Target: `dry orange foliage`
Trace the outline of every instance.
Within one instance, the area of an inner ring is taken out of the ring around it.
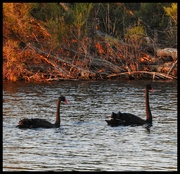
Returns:
[[[101,54],[105,52],[101,44],[99,43],[98,42],[95,46],[99,53]]]

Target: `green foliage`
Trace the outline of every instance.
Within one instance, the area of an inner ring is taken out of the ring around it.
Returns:
[[[58,4],[59,3],[33,3],[32,6],[31,15],[37,19],[42,21],[44,22],[48,22],[50,20],[56,20],[56,18],[58,18],[63,14],[63,10],[62,9]]]
[[[96,18],[98,19],[97,22],[98,25],[100,30],[109,34],[117,38],[121,38],[123,36],[123,32],[124,27],[128,22],[127,17],[128,19],[128,15],[124,10],[124,4],[122,3],[100,3],[94,7],[97,8],[94,10],[98,11]]]
[[[145,31],[143,27],[143,25],[142,27],[139,23],[137,26],[131,27],[128,29],[127,30],[125,34],[126,37],[128,37],[132,39],[132,38],[138,41],[144,37],[145,35]]]
[[[166,26],[168,21],[167,18],[163,17],[165,16],[164,11],[162,6],[167,4],[165,3],[141,3],[140,9],[136,11],[136,13],[137,17],[141,19],[148,27],[152,28],[159,29],[159,30]]]
[[[165,13],[164,7],[169,7],[170,5],[170,3],[140,3],[140,5],[139,9],[135,10],[134,14],[141,22],[144,26],[146,30],[147,36],[158,42],[158,45],[161,44],[165,46],[167,46],[167,31],[169,28],[169,19],[167,15]]]
[[[93,5],[92,3],[78,3],[70,4],[68,10],[69,11],[64,11],[64,9],[57,3],[34,3],[33,6],[31,13],[34,17],[44,22],[43,23],[43,24],[51,34],[52,44],[56,47],[65,39],[73,37],[74,34],[75,38],[79,38],[79,37],[84,34],[82,32],[81,34],[82,28],[85,24],[86,23]],[[74,32],[79,30],[79,33]]]
[[[125,37],[126,41],[130,47],[129,48],[129,56],[127,58],[129,57],[129,62],[131,62],[131,69],[134,70],[139,70],[139,61],[141,54],[140,55],[141,51],[143,42],[144,35],[145,37],[145,32],[144,28],[140,23],[138,20],[137,25],[130,27],[127,29],[126,28]]]
[[[61,41],[65,38],[67,38],[68,28],[68,20],[65,20],[65,15],[64,11],[58,3],[33,3],[32,6],[33,7],[30,13],[31,13],[31,15],[40,21],[41,21],[41,23],[47,30],[51,35],[51,40],[52,46],[53,48],[58,46]]]
[[[177,3],[173,3],[172,2],[171,7],[163,7],[167,15],[171,17],[171,18],[177,26]]]
[[[168,44],[173,46],[176,45],[177,41],[177,36],[178,38],[177,33],[177,3],[172,3],[171,6],[167,7],[163,6],[164,10],[165,11],[167,16],[169,16],[170,19],[167,27],[166,34],[166,39],[168,43]]]
[[[88,18],[91,10],[93,6],[93,4],[91,3],[76,3],[72,8],[70,12],[70,13],[73,18],[73,22],[74,26],[79,26],[77,27],[81,26],[80,27],[84,25]]]
[[[87,33],[88,27],[84,24],[87,24],[87,19],[88,21],[91,10],[93,7],[93,3],[75,3],[71,8],[69,11],[69,15],[73,18],[71,18],[72,20],[72,26],[74,30],[74,34],[75,38],[79,41],[81,37],[81,36],[85,36],[86,31]]]
[[[154,30],[162,30],[161,34],[168,26],[168,15],[177,25],[177,3],[110,3],[65,3],[68,7],[67,11],[63,9],[59,3],[3,3],[3,27],[5,36],[9,34],[13,37],[27,42],[29,37],[32,33],[32,26],[30,22],[31,16],[32,16],[37,20],[41,21],[41,25],[51,34],[52,43],[56,45],[66,39],[70,38],[79,39],[89,35],[91,35],[90,31],[92,31],[92,25],[98,25],[100,31],[109,34],[118,38],[124,37],[124,32],[135,23],[140,20],[144,28],[149,36],[153,38]],[[166,37],[162,35],[162,33],[161,36]]]

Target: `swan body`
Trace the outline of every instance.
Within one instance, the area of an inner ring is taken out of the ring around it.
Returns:
[[[107,125],[116,126],[127,126],[129,125],[134,126],[138,126],[146,124],[149,126],[152,126],[152,116],[149,104],[149,91],[151,90],[153,93],[153,89],[152,86],[148,84],[147,86],[146,84],[145,95],[146,111],[146,120],[143,119],[137,116],[130,113],[122,113],[120,112],[116,113],[112,112],[112,114],[110,118],[110,120],[104,120],[109,124]]]
[[[121,113],[119,112],[118,114],[114,113],[112,113],[110,120],[104,120],[109,124],[107,125],[116,126],[122,125],[120,126],[125,126],[132,125],[130,126],[142,125],[147,123],[146,120],[144,120],[141,118],[137,116],[130,113]]]
[[[56,126],[48,121],[44,119],[35,118],[27,119],[29,118],[25,118],[21,120],[20,120],[17,126],[15,127],[22,128],[40,128],[38,127],[47,128],[55,128],[59,126]]]
[[[39,127],[44,128],[56,128],[60,127],[60,105],[61,101],[66,102],[64,103],[68,104],[68,102],[64,96],[60,96],[57,101],[56,119],[55,123],[53,124],[46,120],[45,119],[35,118],[27,119],[29,118],[23,118],[23,119],[19,121],[18,125],[15,127],[20,128],[41,128]]]

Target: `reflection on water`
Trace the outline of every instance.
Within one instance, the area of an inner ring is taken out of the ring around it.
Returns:
[[[177,82],[171,81],[120,81],[82,82],[78,81],[70,82],[63,81],[58,83],[42,84],[17,83],[3,82],[3,170],[6,171],[155,171],[173,171],[177,170]],[[153,118],[153,126],[149,134],[143,126],[133,127],[129,126],[125,127],[109,127],[105,121],[110,116],[112,112],[117,112],[119,111],[132,113],[140,117],[145,119],[145,105],[144,90],[145,84],[151,82],[155,90],[154,93],[150,93],[150,105]],[[53,123],[55,122],[56,100],[60,93],[65,95],[70,105],[61,105],[61,128],[46,129],[40,128],[23,130],[15,128],[19,120],[25,117],[32,118],[43,118]]]

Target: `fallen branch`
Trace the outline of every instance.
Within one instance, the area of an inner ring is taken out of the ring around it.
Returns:
[[[127,46],[131,46],[126,43],[111,36],[98,30],[95,31],[95,32],[98,36],[102,37],[106,40],[113,41],[115,43],[119,43]]]
[[[124,71],[124,69],[119,67],[120,66],[115,65],[112,63],[104,59],[99,58],[97,57],[93,57],[89,55],[87,55],[85,56],[91,60],[91,66],[100,67],[101,65],[101,69],[103,67],[107,69],[109,69],[113,72],[117,72]],[[78,54],[83,57],[85,55],[82,55],[78,53],[75,50],[71,49],[68,48],[63,45],[65,49],[72,52],[76,54]]]
[[[61,5],[65,11],[68,11],[69,9],[68,5],[66,4],[68,3],[59,3],[59,5]]]
[[[37,51],[38,53],[43,55],[44,56],[51,58],[52,58],[61,62],[64,63],[68,64],[71,68],[75,68],[81,72],[89,74],[95,75],[95,73],[91,71],[81,68],[75,65],[68,61],[66,61],[58,57],[51,55],[50,54],[43,51],[38,48],[35,47],[30,44],[29,43],[29,48],[30,48]],[[53,62],[48,59],[43,58],[45,59],[43,60],[45,60],[49,63],[55,67],[57,67],[56,65],[52,63]],[[62,69],[58,69],[61,71],[62,73]]]
[[[117,74],[112,74],[107,76],[107,78],[109,78],[125,75],[140,74],[151,74],[153,77],[154,80],[156,75],[157,76],[163,78],[172,79],[176,79],[176,77],[175,77],[161,73],[155,72],[141,71],[133,71],[131,72],[125,72]]]
[[[68,75],[68,71],[67,73],[66,71],[62,69],[58,66],[57,65],[54,61],[48,59],[42,56],[38,56],[49,64],[53,66],[55,70],[57,70],[61,72],[63,74],[64,74],[65,77],[71,77]]]
[[[177,59],[173,64],[169,71],[168,71],[167,75],[169,75],[174,68],[177,63]]]

